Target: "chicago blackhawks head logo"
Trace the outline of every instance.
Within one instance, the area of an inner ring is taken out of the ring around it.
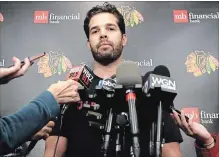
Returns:
[[[219,64],[218,60],[208,53],[206,53],[203,51],[194,51],[196,52],[191,52],[187,57],[185,64],[187,68],[187,72],[193,73],[195,77],[200,76],[205,73],[211,74],[211,72],[213,72],[217,70],[219,66]]]
[[[44,77],[49,77],[55,74],[61,75],[63,73],[72,68],[72,65],[70,61],[66,57],[61,54],[57,52],[53,52],[51,51],[44,56],[45,57],[40,58],[39,62],[37,63],[38,67],[38,73],[40,73],[44,74]]]
[[[117,8],[119,12],[123,15],[126,27],[127,26],[129,26],[134,27],[134,26],[139,24],[144,21],[144,19],[142,15],[133,7],[127,6],[122,6],[119,8]]]

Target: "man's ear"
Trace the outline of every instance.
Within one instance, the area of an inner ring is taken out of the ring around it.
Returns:
[[[123,48],[127,43],[127,36],[128,35],[124,34],[122,36],[122,42]]]
[[[91,48],[89,40],[87,40],[87,46],[89,49],[90,51],[91,49]]]

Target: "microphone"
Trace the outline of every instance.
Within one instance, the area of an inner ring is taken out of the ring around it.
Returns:
[[[112,127],[112,122],[113,118],[112,107],[109,111],[108,121],[107,119],[105,129],[105,134],[103,148],[104,157],[107,157],[107,153],[109,145],[110,137],[110,135]]]
[[[119,65],[116,71],[117,84],[122,85],[126,90],[126,101],[128,102],[129,112],[129,117],[130,123],[133,142],[133,147],[134,155],[135,157],[139,157],[140,155],[140,148],[138,134],[139,134],[138,121],[136,109],[136,104],[135,106],[136,100],[136,95],[134,90],[135,86],[135,85],[140,84],[142,83],[141,74],[140,70],[136,63],[131,61],[125,61]]]
[[[107,78],[107,79],[100,80],[99,82],[99,86],[103,89],[105,94],[107,98],[111,98],[114,97],[116,82],[116,80],[111,78]]]
[[[115,92],[116,80],[111,78],[115,78],[114,77],[114,75],[110,78],[104,79],[99,81],[99,87],[101,87],[104,91],[105,94],[107,98],[111,98],[113,97]],[[108,120],[106,121],[105,132],[103,148],[104,157],[108,156],[107,155],[108,147],[109,147],[110,135],[112,127],[113,116],[112,109],[113,108],[110,108],[109,113]]]
[[[70,71],[67,75],[66,80],[71,79],[78,82],[82,85],[87,89],[89,89],[90,86],[95,76],[91,69],[86,65],[84,64],[77,66],[70,69]]]
[[[167,109],[171,108],[169,104],[172,104],[174,99],[175,98],[177,94],[176,89],[176,83],[174,79],[170,78],[170,73],[167,67],[162,65],[160,65],[155,68],[153,72],[149,72],[145,74],[144,79],[146,79],[146,82],[144,82],[143,91],[146,95],[148,97],[152,98],[153,101],[154,99],[157,103],[159,102],[158,106],[157,107],[157,119],[156,128],[155,130],[154,122],[152,123],[152,127],[150,133],[150,152],[151,156],[154,152],[156,156],[156,157],[160,157],[161,155],[161,145],[162,115],[162,107]],[[154,147],[154,144],[152,144],[154,140],[154,133],[156,130],[156,142],[155,146],[156,146],[155,152],[153,151]],[[164,106],[161,105],[163,104]]]
[[[146,73],[143,78],[144,84],[142,90],[146,95],[146,96],[155,100],[158,100],[158,98],[163,101],[166,106],[164,106],[164,109],[172,113],[173,110],[177,112],[180,118],[181,116],[181,112],[174,107],[173,102],[177,94],[176,85],[176,83],[174,79],[170,78],[170,73],[167,67],[162,65],[159,65],[152,71]],[[154,90],[158,88],[160,88],[161,92],[160,90],[159,93],[156,93],[159,91]],[[188,122],[189,119],[186,115],[185,117]]]
[[[145,74],[144,78],[144,82],[145,81],[142,89],[144,93],[145,93],[147,97],[150,97],[156,100],[160,100],[167,103],[172,103],[177,94],[176,89],[176,83],[174,79],[170,78],[170,73],[167,67],[163,66],[160,65],[155,68],[153,72],[149,72]]]
[[[125,148],[125,139],[126,133],[125,135],[126,130],[125,130],[126,128],[125,127],[129,124],[128,117],[127,113],[123,112],[122,112],[116,116],[116,132],[117,130],[116,135],[116,157],[125,156],[126,156],[125,152],[124,152]],[[124,155],[121,154],[123,151],[124,153]]]
[[[37,144],[38,140],[33,140],[33,142],[32,140],[28,146],[27,150],[25,152],[24,157],[26,157],[31,151],[35,146]]]
[[[89,97],[90,98],[94,98],[96,95],[95,91],[91,89],[90,90],[90,86],[93,80],[96,77],[91,69],[85,64],[81,64],[81,65],[73,67],[74,68],[71,68],[69,73],[67,74],[66,79],[66,80],[71,79],[80,83],[83,87],[79,87],[79,88],[78,92],[80,93],[80,90],[85,88],[86,90],[87,88],[87,93]],[[79,94],[82,96],[84,94]]]

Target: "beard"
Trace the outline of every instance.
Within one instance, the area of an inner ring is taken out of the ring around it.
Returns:
[[[111,43],[112,49],[102,50],[104,52],[100,52],[99,47],[98,45],[96,49],[95,48],[91,48],[91,50],[94,60],[101,64],[102,65],[106,66],[110,64],[111,63],[112,63],[118,59],[122,54],[123,47],[121,43],[119,45],[115,46],[112,44]]]

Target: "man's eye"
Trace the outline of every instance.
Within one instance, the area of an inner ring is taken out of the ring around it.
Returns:
[[[113,28],[108,28],[108,30],[116,30]]]
[[[98,32],[97,30],[93,31],[92,30],[92,34],[94,34]]]

